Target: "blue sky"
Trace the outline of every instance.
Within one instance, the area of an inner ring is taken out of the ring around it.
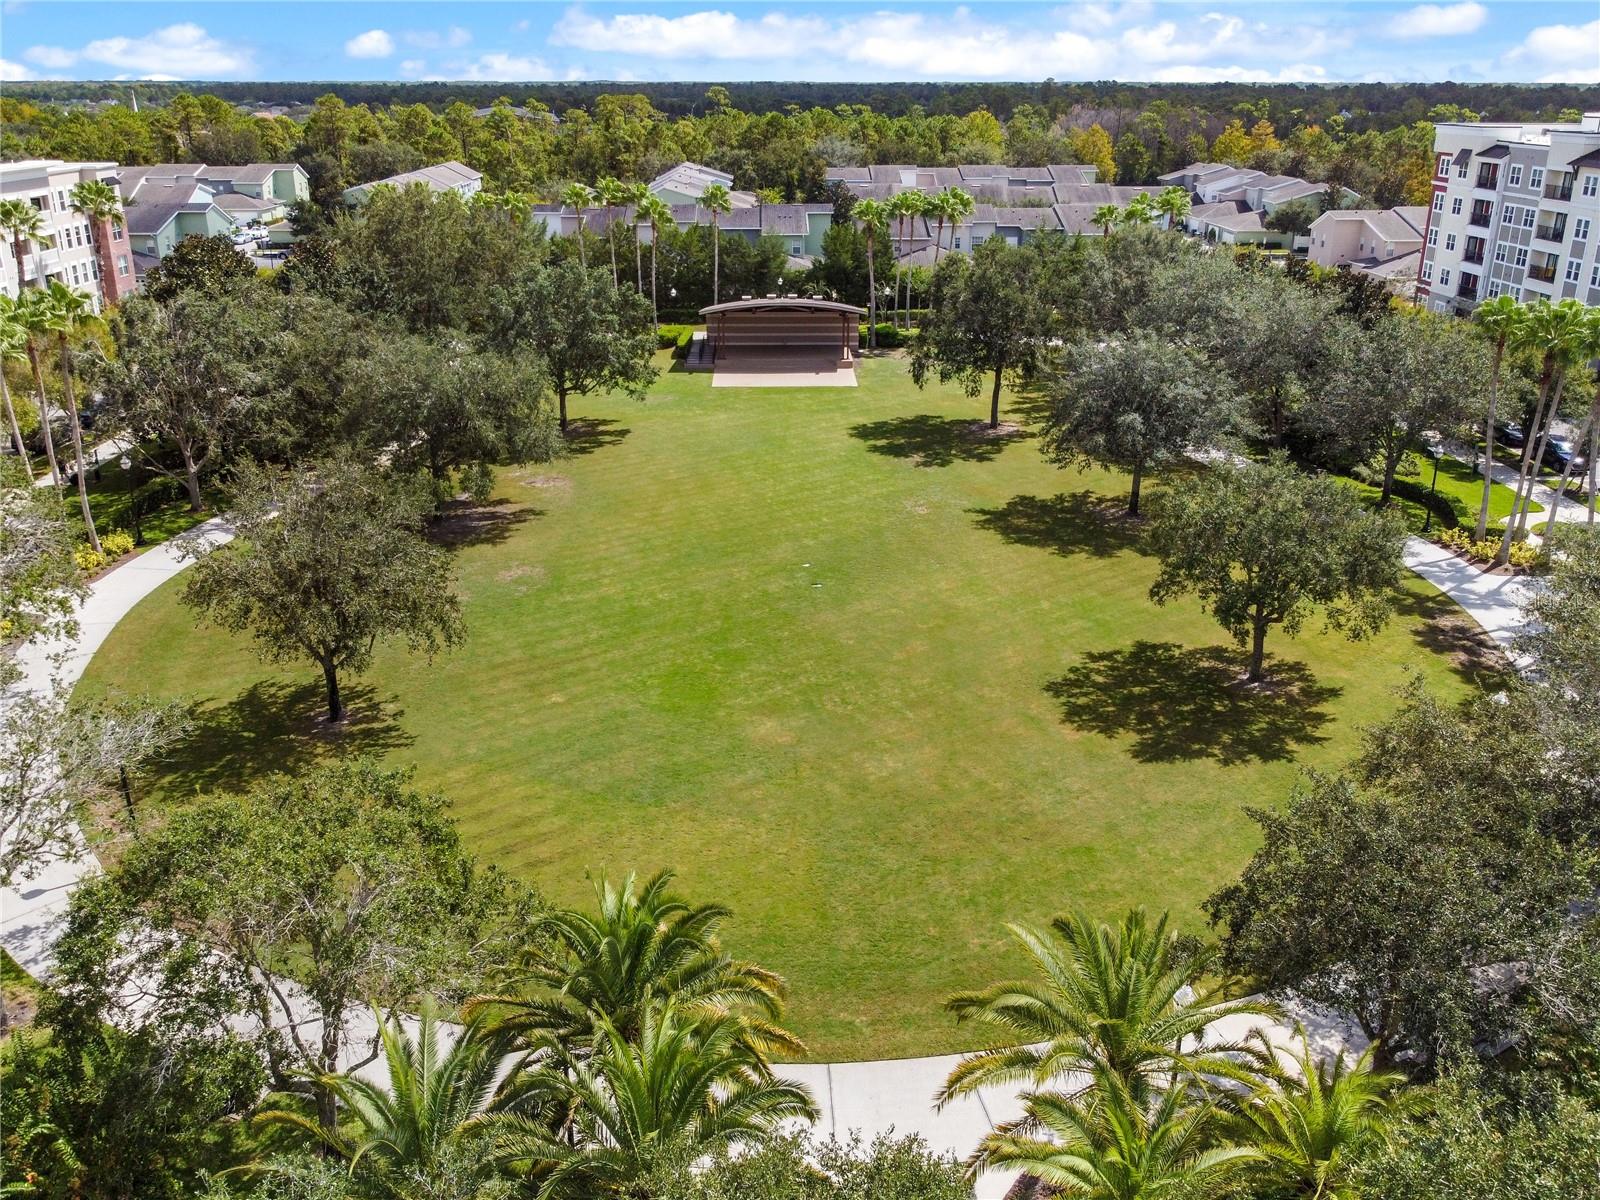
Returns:
[[[0,8],[0,81],[32,78],[630,80],[859,80],[1106,79],[1184,81],[1492,80],[1600,83],[1600,10],[1594,0],[1489,3],[1478,0],[1416,4],[1330,0],[1323,3],[1135,0],[1125,3],[1063,3],[789,0],[785,3],[663,3],[641,0],[571,3],[395,3],[305,2],[79,3],[66,0],[6,0]]]

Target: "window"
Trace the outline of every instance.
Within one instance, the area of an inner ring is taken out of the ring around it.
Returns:
[[[1441,177],[1447,176],[1450,162],[1450,155],[1446,154],[1439,154],[1437,163],[1436,176]]]
[[[1498,296],[1502,293],[1502,285],[1497,281],[1491,281],[1488,288],[1487,294],[1490,299]]]
[[[1494,261],[1500,263],[1504,263],[1507,258],[1507,248],[1505,243],[1497,243],[1494,254]]]
[[[1465,179],[1468,175],[1470,163],[1470,158],[1464,155],[1457,167],[1456,176],[1460,179]]]
[[[1535,225],[1536,211],[1534,208],[1523,208],[1521,224],[1523,228],[1531,228]]]
[[[953,246],[955,250],[962,250],[962,240],[959,236],[955,236],[953,242]]]
[[[112,240],[119,241],[123,239],[125,233],[120,225],[114,225],[112,228]]]
[[[1502,223],[1511,224],[1514,220],[1514,215],[1517,210],[1514,206],[1508,205],[1503,205],[1501,211],[1501,217]]]
[[[1587,241],[1590,230],[1590,218],[1576,218],[1573,225],[1572,236],[1575,241]]]
[[[1523,169],[1521,164],[1513,164],[1509,166],[1508,175],[1508,185],[1512,187],[1521,187],[1522,173]]]
[[[1451,215],[1460,215],[1463,207],[1463,200],[1460,196],[1452,199],[1451,206]]]
[[[1600,263],[1597,263],[1592,269],[1589,286],[1592,288],[1600,288]]]
[[[1450,269],[1442,269],[1440,273],[1440,282],[1442,286],[1449,286],[1451,275]]]
[[[1528,250],[1524,247],[1518,247],[1515,253],[1514,266],[1521,268],[1525,268],[1528,263]]]
[[[1565,281],[1575,283],[1579,280],[1581,273],[1581,263],[1574,259],[1569,259],[1565,274]]]
[[[1432,262],[1425,262],[1422,269],[1422,278],[1427,281],[1432,281],[1433,275],[1433,266]]]
[[[1446,251],[1455,251],[1457,242],[1457,235],[1453,233],[1446,234],[1445,245]]]
[[[1541,167],[1532,167],[1530,171],[1529,184],[1530,188],[1534,190],[1542,189],[1544,183],[1545,169]]]
[[[75,263],[70,266],[71,280],[75,286],[80,282],[79,271],[79,266]]]
[[[1600,174],[1588,173],[1582,180],[1581,194],[1585,197],[1593,197],[1600,193]]]
[[[1429,247],[1437,247],[1439,230],[1435,227],[1428,230],[1427,243]]]
[[[1436,192],[1434,196],[1433,207],[1434,212],[1442,212],[1444,207],[1445,195],[1441,192]]]

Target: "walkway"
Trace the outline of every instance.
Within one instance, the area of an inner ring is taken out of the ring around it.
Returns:
[[[124,453],[133,443],[123,438],[113,438],[91,447],[85,454],[86,465],[91,468],[97,465],[108,462]],[[59,458],[58,462],[63,475],[63,484],[65,485],[75,464],[70,453],[70,442],[67,447],[69,453]],[[50,486],[54,480],[47,469],[43,474],[36,476],[34,480],[34,486],[39,487]]]
[[[994,1123],[1019,1116],[1021,1109],[1016,1088],[991,1088],[935,1113],[931,1098],[960,1056],[938,1056],[915,1059],[785,1066],[782,1073],[808,1085],[821,1110],[817,1133],[845,1137],[858,1130],[867,1141],[879,1133],[920,1134],[934,1150],[965,1157]],[[187,566],[170,541],[154,548],[96,580],[80,610],[78,638],[57,644],[28,647],[20,658],[29,687],[46,688],[53,675],[69,686],[75,684],[110,631],[136,604]],[[0,942],[29,974],[47,978],[52,968],[52,930],[78,881],[100,870],[92,854],[73,862],[52,862],[19,890],[0,891]],[[1501,646],[1509,646],[1518,622],[1517,607],[1529,583],[1516,577],[1484,575],[1431,543],[1412,537],[1405,548],[1406,565],[1457,601]],[[1294,1014],[1307,1024],[1314,1044],[1324,1051],[1363,1044],[1358,1032],[1307,1009]],[[979,1181],[976,1200],[1001,1200],[1015,1175],[995,1173]],[[232,530],[220,520],[211,520],[190,533],[215,545],[231,540]],[[1266,1023],[1275,1043],[1284,1044],[1293,1033],[1288,1025]],[[1218,1030],[1223,1036],[1243,1037],[1249,1023],[1241,1021]]]

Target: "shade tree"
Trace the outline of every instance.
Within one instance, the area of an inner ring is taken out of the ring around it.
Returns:
[[[1266,633],[1279,624],[1292,635],[1319,611],[1330,627],[1356,640],[1377,632],[1389,618],[1400,569],[1404,527],[1393,512],[1368,512],[1352,489],[1336,479],[1306,474],[1278,455],[1262,464],[1218,464],[1183,486],[1165,490],[1154,505],[1148,543],[1162,566],[1149,595],[1159,604],[1193,593],[1225,630],[1250,651],[1244,680],[1254,684],[1264,679]]]
[[[193,236],[181,239],[165,257],[145,274],[141,289],[143,294],[153,300],[167,301],[189,291],[213,295],[228,291],[239,282],[256,278],[256,270],[251,261],[225,235]]]

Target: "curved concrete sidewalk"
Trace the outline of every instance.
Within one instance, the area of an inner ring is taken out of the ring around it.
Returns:
[[[822,1135],[860,1132],[868,1141],[878,1133],[920,1134],[934,1150],[965,1157],[996,1122],[1017,1118],[1022,1110],[1017,1088],[990,1088],[936,1113],[931,1099],[961,1056],[948,1055],[910,1059],[783,1066],[782,1073],[809,1086],[822,1113],[815,1130]],[[45,689],[53,677],[74,686],[112,629],[136,604],[189,565],[170,541],[130,560],[94,582],[78,614],[77,638],[26,648],[19,660],[29,687]],[[45,978],[51,973],[53,929],[78,881],[100,870],[97,861],[88,854],[73,862],[52,862],[20,889],[0,891],[0,943],[29,973]],[[1406,565],[1450,596],[1502,646],[1509,647],[1519,621],[1518,607],[1530,583],[1515,577],[1485,575],[1430,542],[1411,537],[1405,548]],[[1304,1009],[1295,1014],[1306,1023],[1314,1045],[1327,1052],[1363,1043],[1358,1031]],[[1242,1020],[1220,1024],[1219,1037],[1242,1038],[1253,1024],[1261,1024],[1279,1045],[1293,1035],[1289,1025]],[[1015,1178],[1013,1173],[995,1173],[978,1181],[976,1200],[1001,1200]],[[189,533],[215,545],[231,540],[232,529],[216,518]]]

